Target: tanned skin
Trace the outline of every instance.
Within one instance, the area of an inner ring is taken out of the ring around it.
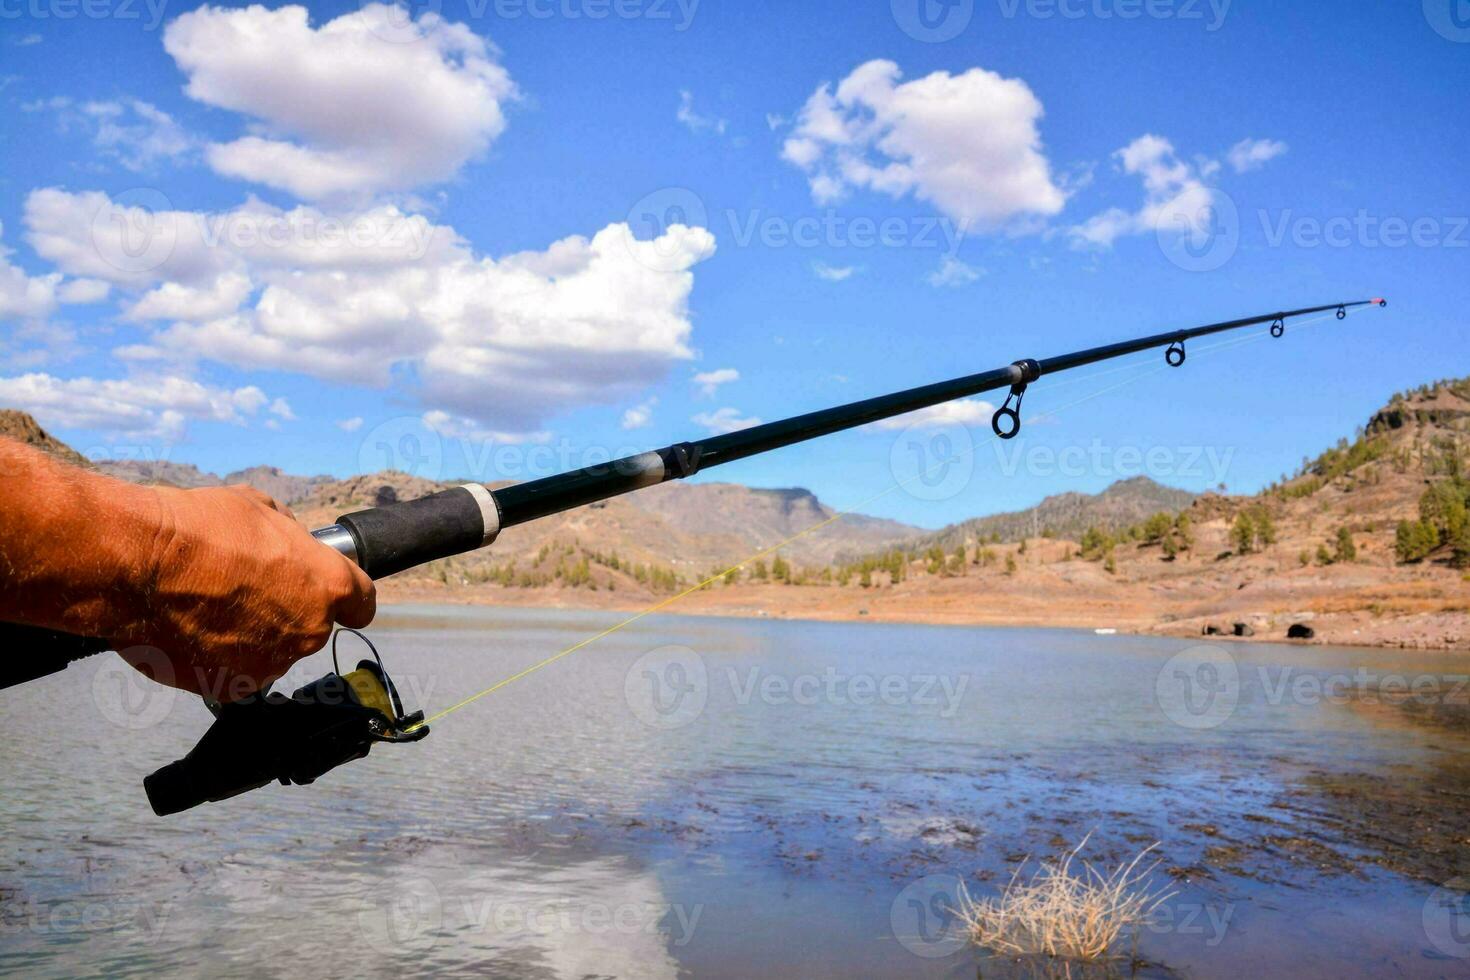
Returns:
[[[0,620],[107,639],[132,663],[159,681],[223,702],[237,700],[269,685],[296,661],[324,647],[334,623],[361,629],[373,619],[376,609],[374,584],[357,565],[318,542],[278,502],[247,486],[187,490],[138,486],[65,464],[33,448],[0,437]],[[18,648],[0,654],[24,658],[29,652]]]

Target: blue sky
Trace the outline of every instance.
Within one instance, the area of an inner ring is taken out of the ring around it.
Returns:
[[[522,478],[628,451],[1144,332],[1319,302],[1385,294],[1390,308],[1193,358],[1179,371],[1136,371],[1033,388],[1027,412],[1063,409],[997,453],[983,405],[962,406],[908,428],[864,429],[708,473],[708,479],[811,488],[831,503],[931,526],[1144,472],[1176,486],[1253,491],[1360,424],[1393,390],[1469,371],[1470,174],[1466,168],[1470,13],[1448,3],[1333,4],[1000,0],[786,3],[655,0],[450,0],[388,14],[359,4],[312,4],[308,14],[107,0],[8,0],[0,5],[0,292],[0,403],[30,409],[68,441],[95,454],[163,457],[220,472],[256,463],[343,475],[393,459],[435,477]],[[925,458],[973,444],[973,462],[938,484],[877,495]],[[122,253],[107,234],[162,211],[168,255]],[[333,226],[380,234],[350,255],[319,236]],[[229,244],[230,233],[286,228],[276,244]]]

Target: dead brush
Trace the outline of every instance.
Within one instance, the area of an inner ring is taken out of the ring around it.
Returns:
[[[1159,862],[1143,863],[1158,844],[1152,845],[1107,875],[1078,856],[1091,834],[1057,862],[1043,862],[1028,881],[1019,881],[1027,862],[1022,862],[999,897],[976,901],[961,887],[956,913],[973,942],[998,954],[1014,956],[1043,956],[1089,962],[1112,958],[1119,936],[1148,922],[1159,907],[1176,893],[1148,887],[1146,880]]]

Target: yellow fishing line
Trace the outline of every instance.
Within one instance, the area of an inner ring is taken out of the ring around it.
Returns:
[[[711,585],[728,574],[739,569],[876,502],[891,493],[926,477],[938,469],[976,452],[980,446],[995,435],[982,435],[980,442],[906,479],[896,481],[877,493],[768,547],[759,550],[726,569],[655,603],[617,623],[570,646],[434,714],[409,730],[433,723],[550,665]],[[1053,417],[1059,413],[1168,369],[1166,364],[1141,373],[1061,406],[1029,417],[1031,423]],[[1268,330],[1198,348],[1190,357],[1195,357],[1225,348],[1239,346],[1270,335]],[[1140,362],[1120,368],[1109,368],[1066,383],[1090,380],[1129,368],[1142,367]],[[1296,322],[1291,327],[1298,330],[1319,321],[1334,318],[1335,314],[1323,315]],[[1351,309],[1349,315],[1357,313],[1360,309]]]

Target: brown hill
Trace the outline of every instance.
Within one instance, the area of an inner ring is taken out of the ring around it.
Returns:
[[[1192,504],[1196,495],[1188,491],[1162,485],[1145,475],[1113,483],[1097,495],[1070,492],[1049,496],[1033,508],[967,520],[922,537],[915,544],[922,549],[937,544],[949,551],[962,541],[993,540],[1012,542],[1042,536],[1077,539],[1090,527],[1116,531],[1140,522],[1158,512],[1176,513]]]
[[[872,569],[869,587],[796,588],[768,586],[721,589],[692,598],[702,610],[819,617],[1103,627],[1197,637],[1211,629],[1233,632],[1237,623],[1258,639],[1282,640],[1293,623],[1312,629],[1316,642],[1440,648],[1470,648],[1470,379],[1442,382],[1401,394],[1372,416],[1358,436],[1327,450],[1291,478],[1252,497],[1204,494],[1173,520],[1166,516],[1116,532],[1097,527],[1079,541],[1030,539],[1021,544],[984,545],[978,537],[963,541],[965,562],[956,564],[952,547],[943,562],[908,561],[896,585],[887,570]]]
[[[830,517],[834,512],[808,491],[800,489],[764,490],[729,484],[693,484],[669,483],[505,531],[490,551],[453,560],[451,564],[469,579],[516,561],[521,571],[545,549],[573,548],[577,560],[599,556],[650,565],[688,578],[717,566],[724,567],[782,541]],[[396,473],[381,473],[320,485],[292,506],[299,517],[312,526],[328,523],[344,512],[395,500],[405,500],[456,484],[436,483]],[[874,550],[912,539],[920,530],[894,521],[856,515],[801,537],[782,550],[790,559],[806,565],[827,565],[841,552]],[[435,566],[403,574],[405,578],[444,578],[444,568]]]
[[[5,437],[42,450],[71,464],[86,467],[92,466],[85,458],[63,442],[53,437],[40,426],[32,416],[27,413],[14,410],[0,409],[0,436]]]

